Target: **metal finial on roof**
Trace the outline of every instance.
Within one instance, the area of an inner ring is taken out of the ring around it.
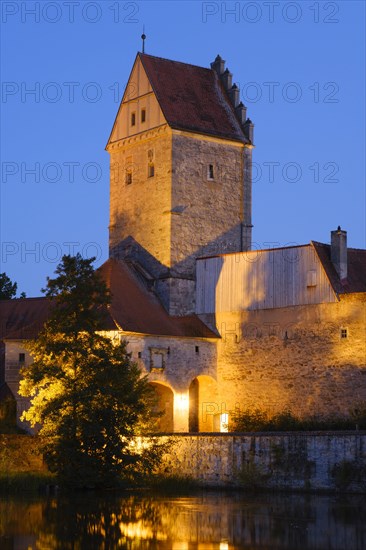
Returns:
[[[144,25],[143,27],[143,32],[141,36],[142,40],[142,53],[145,53],[145,43],[146,35],[144,29]]]

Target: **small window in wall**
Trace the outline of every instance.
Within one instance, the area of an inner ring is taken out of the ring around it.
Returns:
[[[348,338],[348,329],[346,328],[341,328],[340,331],[340,337],[341,339],[345,339]]]
[[[126,157],[125,172],[125,183],[127,184],[131,184],[132,182],[132,156],[128,156],[130,157]]]
[[[153,364],[153,368],[162,369],[163,367],[163,354],[156,352],[154,352],[152,358]]]
[[[19,353],[19,363],[24,363],[25,361],[25,353]]]
[[[150,350],[150,368],[151,372],[163,372],[166,366],[167,352],[167,348],[149,348]]]
[[[207,179],[210,180],[214,180],[214,166],[213,164],[209,164],[207,168]]]
[[[316,270],[309,270],[307,273],[307,287],[314,287],[317,285],[317,281],[316,274],[317,276]]]
[[[153,163],[149,163],[148,166],[148,176],[149,178],[154,177],[154,165]]]
[[[131,126],[135,126],[136,122],[136,113],[134,112],[132,113],[131,114]]]
[[[126,169],[125,180],[125,182],[127,185],[132,184],[132,173],[131,169]]]
[[[143,109],[141,111],[141,121],[143,124],[146,120],[146,111],[147,110]]]

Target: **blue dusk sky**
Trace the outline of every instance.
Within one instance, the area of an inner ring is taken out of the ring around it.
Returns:
[[[97,267],[108,258],[109,158],[105,148],[136,53],[140,50],[143,24],[147,35],[146,53],[206,67],[220,53],[240,87],[242,99],[255,126],[255,142],[253,176],[253,240],[256,248],[308,243],[311,239],[329,243],[331,230],[339,225],[348,231],[348,246],[365,248],[365,3],[361,1],[255,1],[234,2],[76,1],[3,1],[1,5],[1,57],[2,85],[1,108],[1,272],[5,271],[29,297],[39,295],[63,254],[80,252],[85,256],[97,255]]]

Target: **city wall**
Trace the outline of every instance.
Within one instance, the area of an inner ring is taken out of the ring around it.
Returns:
[[[161,466],[161,473],[170,476],[183,476],[196,481],[205,486],[240,487],[247,489],[265,488],[281,490],[336,491],[366,492],[366,432],[294,433],[285,432],[270,434],[229,434],[171,435],[172,450],[165,456]]]

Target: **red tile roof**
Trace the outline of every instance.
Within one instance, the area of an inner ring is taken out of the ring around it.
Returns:
[[[312,241],[312,243],[323,266],[330,282],[335,292],[339,294],[351,293],[366,292],[366,250],[361,249],[347,248],[347,279],[342,283],[331,260],[330,245]]]
[[[101,266],[98,270],[112,292],[112,302],[108,310],[103,312],[102,324],[104,330],[116,330],[120,327],[123,331],[144,334],[174,336],[178,337],[213,338],[218,338],[196,315],[181,317],[175,317],[169,316],[154,294],[146,289],[125,263],[110,259]],[[35,338],[43,326],[49,315],[51,304],[47,298],[28,298],[0,301],[0,339],[30,339]]]
[[[236,116],[234,109],[218,76],[214,70],[144,54],[138,53],[167,122],[172,128],[197,132],[249,143]]]
[[[214,338],[218,337],[195,315],[180,317],[170,317],[153,292],[149,292],[133,273],[125,262],[110,259],[101,266],[99,270],[112,292],[112,303],[109,310],[111,316],[119,327],[124,331],[155,335]]]
[[[35,338],[43,326],[48,317],[50,309],[50,303],[48,299],[40,297],[41,298],[30,298],[7,300],[0,301],[0,340],[5,338],[16,339],[30,339]]]

